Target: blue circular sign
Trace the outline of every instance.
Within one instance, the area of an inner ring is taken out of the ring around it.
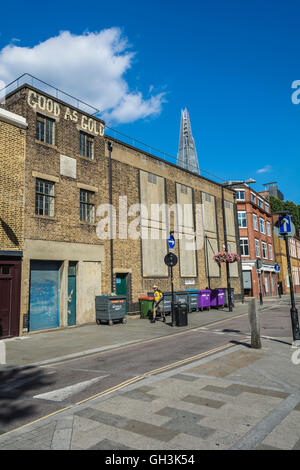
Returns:
[[[277,263],[274,268],[276,272],[279,272],[281,268],[280,267]]]

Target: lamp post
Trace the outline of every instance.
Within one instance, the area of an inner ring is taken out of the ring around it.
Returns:
[[[229,252],[228,251],[227,228],[226,227],[225,206],[224,193],[224,188],[230,188],[238,184],[245,184],[254,183],[257,181],[253,179],[249,179],[245,181],[231,181],[224,183],[222,183],[222,206],[223,222],[224,238],[225,252]],[[228,306],[229,312],[232,312],[233,310],[232,300],[231,287],[230,277],[229,264],[230,263],[226,262],[226,272],[227,282],[228,302]]]

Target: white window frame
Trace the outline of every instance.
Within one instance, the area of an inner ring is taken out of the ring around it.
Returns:
[[[269,254],[269,259],[272,260],[273,260],[273,246],[272,244],[268,244]]]
[[[256,205],[256,195],[255,194],[251,192],[251,202],[255,203]]]
[[[236,199],[239,201],[245,201],[245,190],[243,189],[236,189]],[[239,196],[242,191],[244,193],[244,197],[243,198],[237,197]]]
[[[247,228],[247,215],[246,211],[238,211],[238,224],[239,228]],[[243,224],[241,227],[240,223],[240,219],[241,221],[245,221],[246,223],[245,227]],[[239,216],[241,214],[245,214],[245,218],[244,216],[241,220]]]
[[[258,208],[264,209],[264,205],[263,200],[260,199],[260,198],[256,198],[258,199],[258,204],[256,204],[260,207]]]
[[[248,249],[248,254],[244,254],[242,253],[244,250],[245,244],[241,243],[240,244],[240,249],[242,258],[243,257],[249,257],[250,255],[249,245],[249,241],[247,237],[242,237],[241,239],[240,237],[240,242],[242,242],[247,241],[246,247],[247,245]],[[242,248],[243,246],[243,250]]]
[[[257,239],[255,239],[255,244],[256,256],[257,258],[261,258],[261,254],[260,241]]]
[[[260,216],[259,221],[260,233],[264,234],[266,233],[265,230],[265,220],[261,217]],[[261,228],[261,222],[263,222],[263,231]]]
[[[262,255],[263,259],[268,259],[268,250],[267,243],[262,241],[261,243],[262,249]],[[265,252],[266,256],[264,256],[264,250],[265,248]]]
[[[266,221],[267,235],[271,237],[271,225],[269,221]]]
[[[253,227],[255,231],[259,231],[258,226],[258,221],[257,214],[254,214],[253,212]]]
[[[270,212],[270,208],[269,204],[265,203],[265,211],[269,213]]]

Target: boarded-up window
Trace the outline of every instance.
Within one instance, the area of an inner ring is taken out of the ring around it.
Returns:
[[[145,171],[140,170],[140,193],[142,209],[141,214],[142,251],[142,256],[143,276],[148,277],[160,277],[168,276],[168,269],[164,262],[164,258],[167,253],[167,229],[168,225],[167,216],[167,209],[165,203],[165,183],[164,178]]]
[[[217,232],[216,209],[216,203],[215,196],[211,195],[207,193],[202,193],[202,199],[203,219],[204,223],[205,243],[205,251],[206,273],[208,278],[220,276],[220,269],[218,264],[214,261],[213,257],[215,253],[219,251],[218,236]]]
[[[228,201],[224,201],[225,210],[225,214],[226,228],[227,236],[231,236],[235,237],[236,233],[235,223],[234,212],[234,207],[233,203]]]
[[[206,265],[207,277],[211,278],[212,277],[219,277],[220,275],[220,268],[218,264],[214,261],[213,257],[215,253],[219,251],[218,248],[218,240],[214,238],[207,237],[205,245],[206,245]]]
[[[207,232],[216,233],[217,229],[216,222],[216,214],[215,201],[215,197],[211,195],[206,193],[202,193],[202,197],[203,215],[204,230]]]
[[[238,263],[237,261],[233,263],[229,263],[229,269],[230,277],[238,277]],[[230,241],[228,241],[228,251],[231,253],[237,253],[237,247],[236,242]]]
[[[197,277],[196,260],[195,226],[194,222],[193,197],[192,188],[186,186],[178,183],[176,183],[177,213],[177,230],[179,237],[180,272],[181,277]]]

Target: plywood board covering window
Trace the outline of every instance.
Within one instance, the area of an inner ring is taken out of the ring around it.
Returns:
[[[140,170],[140,196],[142,208],[141,213],[142,247],[142,268],[144,277],[164,277],[168,276],[168,269],[164,262],[164,258],[167,253],[167,234],[168,230],[167,209],[165,203],[165,179],[159,176],[145,171]]]

